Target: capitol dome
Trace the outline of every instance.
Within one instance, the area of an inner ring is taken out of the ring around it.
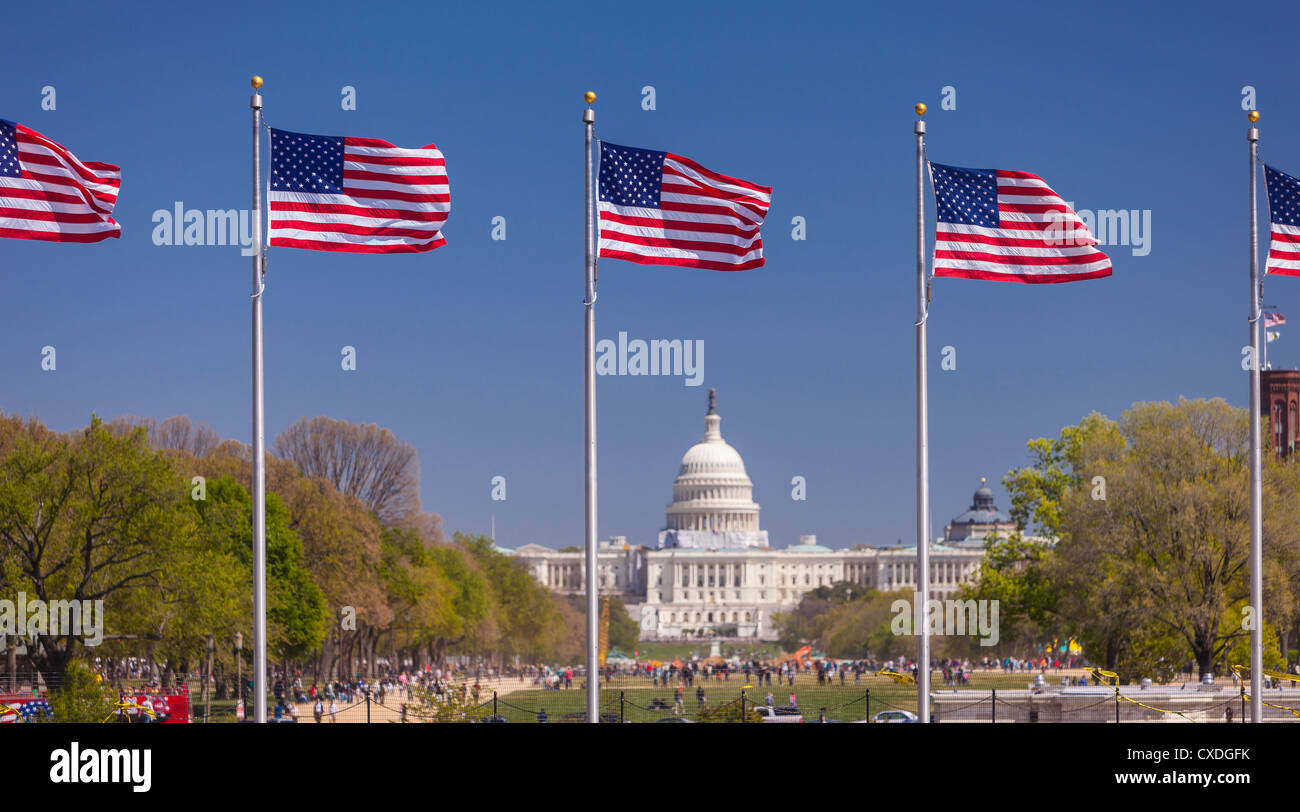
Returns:
[[[711,427],[706,424],[706,435],[704,440],[691,447],[681,459],[681,473],[730,472],[745,476],[743,460],[737,451],[723,440],[718,429],[720,417],[712,415],[715,421]]]
[[[683,455],[679,473],[673,484],[673,502],[667,507],[665,530],[660,533],[659,547],[695,547],[715,549],[738,547],[767,547],[767,534],[759,528],[759,505],[752,500],[752,485],[740,454],[722,438],[720,427],[721,418],[716,408],[716,390],[710,390],[704,437]]]
[[[974,493],[971,508],[952,519],[946,527],[944,541],[959,546],[982,546],[985,538],[994,535],[1005,537],[1016,530],[1017,526],[1008,512],[998,509],[995,504],[993,491],[987,486],[985,478],[981,478],[981,485]]]

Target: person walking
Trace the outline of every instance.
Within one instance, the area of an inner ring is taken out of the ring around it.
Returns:
[[[335,698],[331,698],[329,709],[331,719],[331,723],[336,723],[339,707]]]
[[[313,713],[315,721],[318,724],[322,722],[324,711],[324,705],[319,695],[318,695],[315,700],[313,707]]]

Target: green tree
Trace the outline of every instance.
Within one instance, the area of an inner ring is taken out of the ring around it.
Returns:
[[[67,666],[62,683],[50,691],[49,701],[52,720],[61,723],[102,723],[113,713],[116,706],[112,697],[97,675],[81,662],[72,659]]]
[[[1012,495],[1013,516],[1057,538],[1053,549],[1001,566],[994,555],[981,573],[989,580],[978,588],[980,597],[1010,597],[1001,617],[1036,623],[1044,630],[1076,634],[1090,657],[1127,676],[1157,675],[1190,660],[1206,673],[1247,633],[1229,613],[1247,600],[1248,506],[1246,463],[1250,416],[1218,399],[1136,404],[1115,423],[1094,413],[1056,439],[1030,442],[1032,465],[1011,472],[1005,482]],[[1269,552],[1269,568],[1284,569],[1275,552]]]
[[[400,627],[404,626],[404,648],[426,645],[457,631],[459,619],[455,617],[455,600],[458,595],[458,588],[444,572],[436,556],[418,532],[390,527],[384,531],[381,543],[382,560],[380,571],[394,621],[389,633],[395,650]]]
[[[268,493],[266,504],[268,655],[277,660],[302,658],[318,649],[323,641],[327,612],[324,596],[303,563],[303,546],[291,526],[289,510],[275,493]],[[252,562],[252,502],[249,493],[233,478],[224,477],[207,482],[207,499],[195,502],[205,536],[214,547],[220,547],[233,555],[240,565],[241,583],[251,584]],[[241,611],[247,610],[240,627],[252,629],[251,604],[241,604]]]
[[[640,627],[636,620],[632,618],[622,600],[614,595],[610,597],[610,627],[609,638],[611,647],[618,648],[626,653],[631,653],[639,643],[640,635]]]
[[[550,591],[536,582],[520,562],[498,552],[492,540],[486,536],[473,536],[455,533],[456,542],[469,552],[482,568],[490,588],[496,626],[495,645],[490,647],[502,656],[519,656],[535,661],[553,656],[563,637],[563,616]]]
[[[463,646],[472,651],[480,651],[489,644],[492,610],[488,584],[481,570],[474,565],[468,552],[458,546],[444,545],[432,545],[427,552],[451,586],[451,611],[444,616],[441,623],[429,629],[435,660],[441,662],[449,651]]]
[[[7,592],[24,592],[43,601],[104,601],[105,633],[139,631],[139,619],[131,609],[140,593],[162,596],[165,567],[192,553],[187,484],[177,475],[164,455],[149,448],[143,428],[116,438],[96,416],[87,428],[64,436],[49,432],[33,422],[21,427],[8,421],[4,439],[6,450],[0,460],[0,574]],[[80,649],[82,637],[67,629],[58,634],[42,634],[30,647],[33,664],[55,685],[62,680],[69,663]]]

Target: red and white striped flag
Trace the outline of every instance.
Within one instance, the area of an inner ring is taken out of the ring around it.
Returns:
[[[1018,171],[969,169],[929,163],[937,208],[934,259],[934,276],[1033,283],[1056,283],[1111,276],[1111,263],[1078,215],[1037,175]]]
[[[1300,179],[1265,165],[1265,177],[1270,216],[1271,238],[1266,264],[1266,274],[1290,276],[1300,276]]]
[[[602,141],[600,147],[599,198],[599,256],[636,262],[729,271],[752,269],[764,265],[760,227],[771,202],[771,188],[715,173],[686,158],[669,153],[621,146]]]
[[[406,150],[379,139],[311,135],[271,129],[270,225],[268,245],[330,251],[381,253],[424,252],[446,244],[440,232],[450,210],[449,184],[442,154],[434,145]]]
[[[0,237],[65,242],[93,242],[120,237],[121,227],[111,216],[120,188],[120,167],[105,163],[80,160],[64,147],[26,126],[0,119]]]

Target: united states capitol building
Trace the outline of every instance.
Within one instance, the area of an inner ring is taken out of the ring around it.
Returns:
[[[623,535],[598,543],[599,593],[619,596],[640,625],[642,640],[713,636],[775,639],[772,614],[795,609],[804,593],[818,587],[844,581],[883,591],[916,589],[916,546],[867,547],[833,550],[817,543],[815,535],[800,536],[798,543],[775,549],[760,524],[760,506],[752,500],[753,487],[740,454],[723,439],[715,392],[711,390],[703,438],[686,451],[672,489],[673,497],[655,549],[628,543]],[[1016,527],[1007,513],[994,508],[992,491],[981,484],[970,510],[955,518],[931,547],[930,597],[941,600],[977,576],[986,537],[996,532],[1005,535]],[[581,551],[564,552],[528,543],[512,551],[539,582],[562,594],[582,594],[585,582],[585,558]]]

